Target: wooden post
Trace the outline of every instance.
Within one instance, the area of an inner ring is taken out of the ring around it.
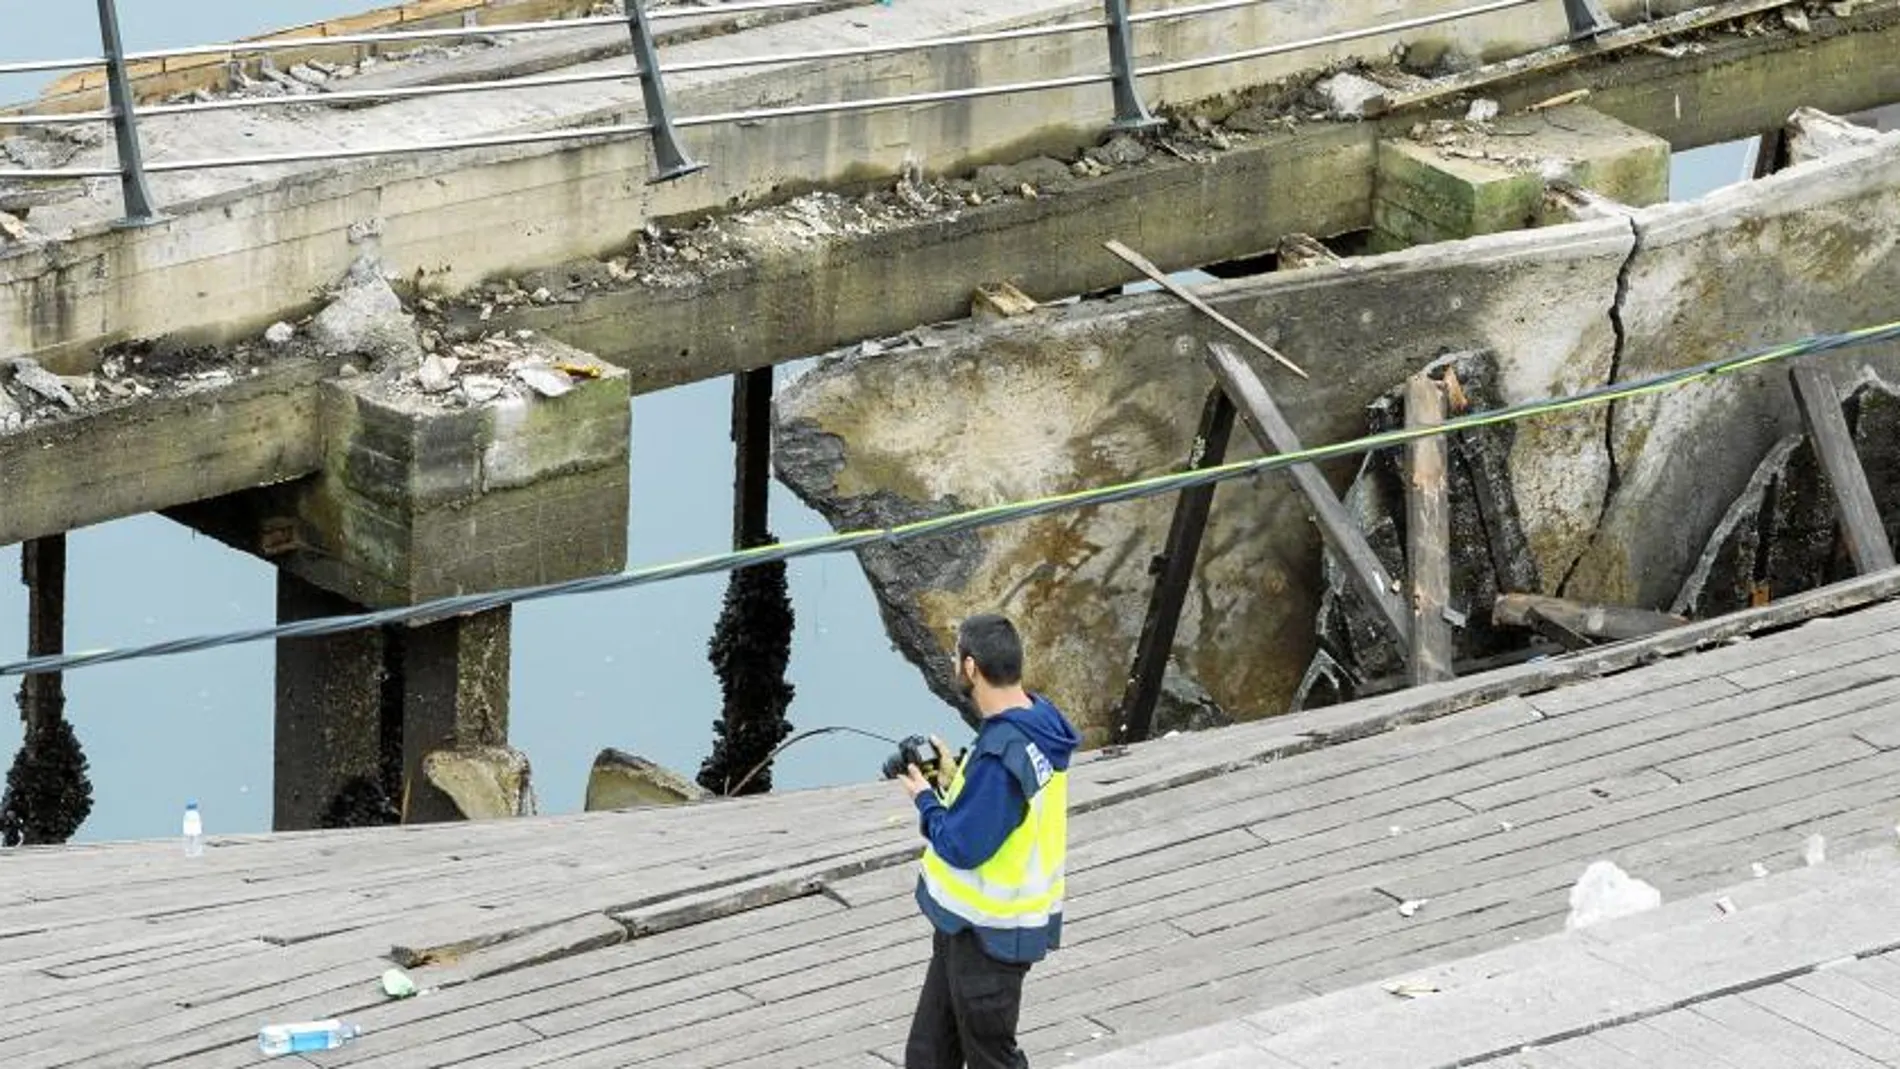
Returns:
[[[1789,157],[1789,135],[1786,125],[1776,127],[1759,135],[1757,153],[1753,170],[1753,177],[1758,180],[1776,173],[1787,165]]]
[[[1409,649],[1411,620],[1396,598],[1396,586],[1319,471],[1311,463],[1300,463],[1286,469],[1311,505],[1324,538],[1344,560],[1361,596],[1384,617],[1397,639]],[[1207,364],[1263,449],[1290,454],[1301,450],[1302,445],[1258,377],[1234,348],[1222,342],[1209,342]]]
[[[1412,629],[1409,662],[1411,682],[1415,685],[1454,679],[1452,631],[1445,614],[1450,599],[1449,522],[1446,481],[1447,467],[1446,441],[1441,435],[1414,440],[1407,445],[1408,473],[1406,484],[1407,569]],[[1405,422],[1409,428],[1436,427],[1445,421],[1446,398],[1441,385],[1421,373],[1408,379],[1405,401]]]
[[[1790,380],[1814,449],[1833,487],[1836,510],[1848,542],[1849,553],[1858,571],[1864,575],[1895,567],[1895,557],[1844,418],[1836,390],[1824,370],[1803,363],[1790,369]]]
[[[734,374],[731,437],[735,447],[735,490],[733,544],[736,549],[762,545],[768,540],[769,512],[768,508],[771,453],[771,406],[774,377],[772,367],[768,366]]]
[[[1216,487],[1210,485],[1187,488],[1178,495],[1165,546],[1150,570],[1158,577],[1139,636],[1135,658],[1120,706],[1118,742],[1135,742],[1147,739],[1152,733],[1154,712]],[[1217,466],[1224,462],[1235,414],[1232,402],[1218,387],[1208,394],[1189,460],[1189,469],[1199,470]]]
[[[22,546],[22,582],[28,587],[28,657],[34,657],[63,653],[66,561],[66,538],[63,533],[26,541]],[[41,673],[24,676],[18,698],[22,721],[29,731],[63,715],[64,703],[61,673]]]

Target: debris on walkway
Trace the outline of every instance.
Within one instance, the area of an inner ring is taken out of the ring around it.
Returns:
[[[1572,890],[1569,899],[1571,910],[1565,925],[1567,930],[1579,929],[1602,922],[1640,913],[1661,906],[1661,893],[1648,883],[1630,876],[1612,861],[1598,860],[1589,866]]]

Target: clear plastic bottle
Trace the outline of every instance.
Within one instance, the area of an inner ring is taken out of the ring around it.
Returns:
[[[278,1056],[303,1052],[336,1049],[362,1035],[362,1030],[355,1025],[332,1019],[322,1021],[267,1025],[260,1030],[258,1040],[260,1051],[267,1056]]]
[[[189,801],[185,810],[182,826],[185,853],[187,857],[199,857],[203,850],[203,831],[201,815],[196,801]]]

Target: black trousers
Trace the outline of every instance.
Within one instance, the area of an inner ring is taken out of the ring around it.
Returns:
[[[952,936],[933,931],[933,951],[905,1050],[905,1069],[1012,1069],[1027,1069],[1028,1061],[1015,1042],[1024,979],[1030,966],[996,961],[984,952],[975,933],[967,930]]]

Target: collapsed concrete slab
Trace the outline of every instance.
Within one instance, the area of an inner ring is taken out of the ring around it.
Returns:
[[[1189,452],[1194,412],[1213,383],[1199,356],[1211,325],[1167,296],[1151,295],[1039,312],[1006,322],[931,332],[917,349],[830,359],[779,396],[777,457],[781,478],[839,528],[880,525],[1176,469]],[[1484,349],[1497,354],[1499,396],[1514,401],[1573,391],[1609,376],[1615,340],[1609,313],[1632,242],[1627,223],[1604,221],[1413,250],[1382,258],[1209,286],[1202,296],[1317,373],[1301,382],[1263,358],[1256,368],[1305,442],[1337,441],[1362,434],[1366,404],[1445,352]],[[1100,740],[1110,727],[1152,582],[1145,564],[1162,544],[1172,502],[1155,499],[1051,516],[949,538],[869,551],[863,557],[894,639],[946,697],[947,643],[958,618],[992,607],[1014,613],[1036,655],[1035,679]],[[1179,664],[1230,715],[1243,719],[1285,709],[1313,654],[1312,625],[1322,592],[1317,535],[1292,484],[1277,474],[1220,489],[1175,647]],[[1586,412],[1523,426],[1510,451],[1531,550],[1543,575],[1561,577],[1588,544],[1609,474],[1601,413]],[[1343,488],[1355,465],[1342,461],[1326,471]],[[1560,470],[1540,460],[1550,455],[1570,458]]]
[[[1365,405],[1444,352],[1494,352],[1502,403],[1565,395],[1732,355],[1755,345],[1887,321],[1900,267],[1900,139],[1890,139],[1693,203],[1635,210],[1629,216],[1440,245],[1328,267],[1207,286],[1201,295],[1316,373],[1298,382],[1263,359],[1256,368],[1305,442],[1340,441],[1363,433]],[[1201,342],[1217,329],[1164,296],[1148,296],[1039,312],[1010,322],[932,332],[914,349],[829,359],[779,397],[780,476],[838,527],[875,526],[1174,470],[1188,454],[1191,418],[1212,381],[1201,369]],[[1700,557],[1711,531],[1777,439],[1800,428],[1779,368],[1704,382],[1614,406],[1538,418],[1518,425],[1506,467],[1538,592],[1610,604],[1667,608]],[[1068,513],[862,554],[894,640],[946,697],[947,640],[958,617],[990,608],[1014,613],[1037,655],[1035,679],[1099,740],[1108,733],[1152,581],[1144,565],[1162,543],[1170,503],[1152,500]],[[1313,618],[1324,586],[1317,535],[1282,475],[1225,486],[1217,497],[1174,654],[1223,709],[1242,718],[1285,710],[1314,656]],[[1866,347],[1826,358],[1837,382],[1900,365],[1900,351]],[[1327,468],[1336,489],[1350,478],[1350,462]]]

